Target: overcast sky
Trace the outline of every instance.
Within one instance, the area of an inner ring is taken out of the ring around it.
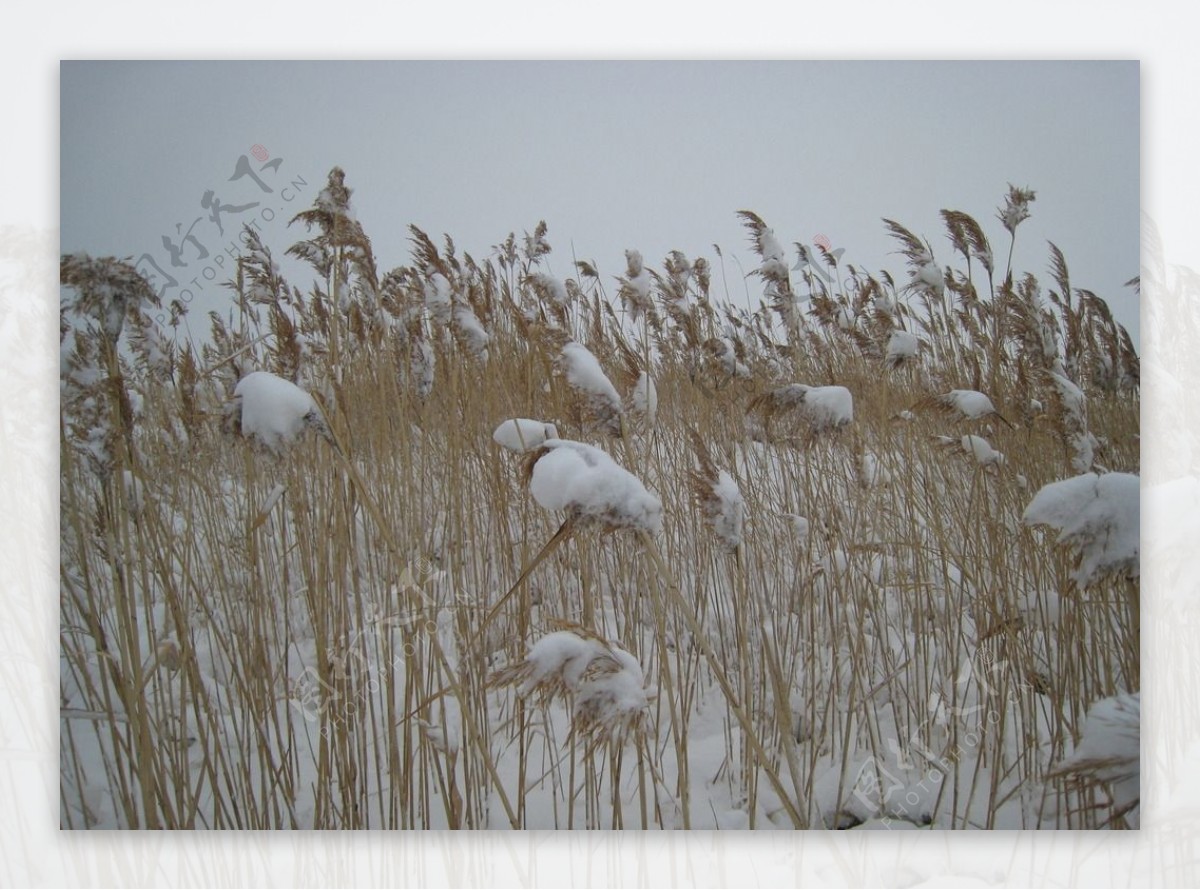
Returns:
[[[1002,263],[1009,239],[995,216],[1010,183],[1037,191],[1031,218],[1019,227],[1014,266],[1049,282],[1047,239],[1064,250],[1074,285],[1099,292],[1137,339],[1139,306],[1125,282],[1139,273],[1139,64],[1111,62],[610,62],[298,62],[64,62],[61,69],[61,250],[134,257],[151,273],[150,259],[179,283],[166,297],[193,290],[199,310],[217,307],[221,274],[202,272],[252,217],[278,255],[303,234],[285,220],[311,204],[332,166],[344,167],[356,211],[374,244],[381,272],[408,262],[407,227],[412,222],[439,241],[444,232],[479,260],[507,235],[548,222],[553,272],[572,276],[571,255],[595,261],[606,279],[622,273],[625,248],[638,248],[656,266],[671,248],[712,259],[714,241],[726,252],[730,295],[741,303],[746,292],[733,253],[748,270],[752,262],[736,211],[749,208],[764,218],[786,245],[824,234],[855,264],[901,278],[905,267],[880,219],[893,218],[931,241],[940,262],[953,259],[938,213],[943,208],[963,210],[982,222]],[[182,266],[172,267],[164,235],[177,247]],[[214,200],[221,206],[222,235],[210,212]],[[242,155],[252,171],[234,179]]]

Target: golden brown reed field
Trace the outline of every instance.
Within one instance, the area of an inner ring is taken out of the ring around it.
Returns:
[[[939,249],[889,220],[908,270],[895,276],[842,264],[840,254],[808,247],[815,265],[795,269],[764,220],[742,212],[758,266],[744,285],[718,249],[706,260],[673,253],[657,266],[631,251],[618,275],[559,259],[555,278],[545,223],[476,259],[411,228],[412,264],[381,274],[338,169],[312,208],[294,221],[291,254],[310,264],[319,283],[306,293],[287,281],[252,231],[224,312],[203,321],[164,305],[125,263],[64,256],[61,488],[61,826],[146,828],[1045,828],[1137,825],[1137,767],[1102,735],[1138,732],[1087,714],[1105,698],[1125,707],[1140,688],[1137,558],[1107,550],[1091,573],[1080,562],[1130,530],[1092,523],[1063,547],[1053,527],[1022,521],[1042,486],[1094,472],[1114,478],[1138,471],[1138,359],[1101,298],[1073,285],[1057,248],[1019,244],[1037,276],[1001,266],[979,222],[952,211]],[[514,453],[492,437],[504,420],[553,422],[558,439],[592,444],[635,481],[571,445]],[[997,254],[1010,257],[1033,193],[1013,188],[999,212]],[[638,483],[661,508],[658,523],[625,509]],[[992,412],[966,412],[954,391],[986,393]],[[234,390],[254,370],[273,373],[280,380]],[[209,329],[198,350],[170,332]]]

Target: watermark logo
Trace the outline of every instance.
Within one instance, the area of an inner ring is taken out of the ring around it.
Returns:
[[[372,698],[384,691],[386,678],[402,673],[410,660],[425,658],[441,643],[439,634],[450,629],[446,621],[458,609],[484,609],[486,604],[482,599],[452,584],[449,574],[426,560],[417,560],[407,565],[385,596],[366,603],[365,618],[361,626],[328,649],[328,669],[324,672],[311,665],[306,666],[292,684],[290,703],[309,722],[321,722],[320,732],[325,736],[340,726],[350,724],[361,714],[368,712]]]
[[[227,280],[233,275],[245,244],[246,227],[262,232],[264,226],[272,224],[309,185],[304,176],[283,173],[284,158],[272,158],[265,147],[256,143],[247,154],[240,155],[232,165],[232,173],[222,184],[202,190],[196,203],[201,213],[191,212],[161,236],[161,246],[138,257],[134,265],[152,287],[164,305],[171,305],[173,319],[210,285],[219,286],[218,277]],[[165,322],[165,315],[159,315],[159,323]]]
[[[915,728],[906,743],[894,738],[885,739],[886,752],[868,757],[859,767],[850,787],[853,797],[868,811],[877,812],[885,825],[896,819],[926,825],[932,818],[933,802],[943,781],[954,773],[957,765],[972,756],[979,756],[986,732],[997,728],[1002,720],[1004,709],[1015,702],[1022,691],[1030,689],[1021,672],[1005,658],[1000,658],[980,648],[964,665],[955,681],[956,690],[952,702],[934,690],[928,703],[929,723],[946,728],[953,721],[958,729],[953,740],[942,752],[933,751],[922,741],[920,728]]]

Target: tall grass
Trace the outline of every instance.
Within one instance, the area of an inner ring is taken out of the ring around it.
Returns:
[[[1097,469],[1138,468],[1136,356],[1098,300],[1069,290],[1062,254],[1052,250],[1057,290],[1045,300],[1033,275],[974,285],[982,245],[964,234],[962,213],[947,221],[968,265],[938,294],[827,260],[837,284],[809,275],[801,297],[778,262],[760,268],[768,292],[755,312],[710,292],[709,266],[672,253],[651,289],[631,258],[613,303],[591,263],[565,284],[549,276],[545,224],[482,263],[413,229],[413,263],[377,278],[369,240],[347,212],[349,193],[338,170],[304,221],[313,237],[292,249],[318,269],[322,283],[304,295],[280,277],[266,246],[252,240],[232,287],[232,314],[215,317],[205,346],[172,348],[148,315],[148,293],[119,306],[127,332],[104,327],[114,269],[64,257],[64,278],[81,296],[64,314],[61,546],[62,827],[377,828],[843,827],[871,818],[955,828],[1119,826],[1102,787],[1082,790],[1047,775],[1072,747],[1094,700],[1139,687],[1136,583],[1116,578],[1082,591],[1071,587],[1069,557],[1019,520],[1037,487],[1075,472],[1080,423],[1102,440]],[[540,509],[522,485],[520,460],[492,443],[491,430],[510,416],[552,420],[563,437],[596,441],[663,499],[662,535],[584,531],[557,548],[484,628],[481,622],[563,520]],[[557,696],[524,695],[512,678],[539,638],[570,625],[635,657],[651,692],[643,717],[620,734],[576,719],[568,683]],[[310,389],[322,403],[334,442],[309,437],[278,457],[231,433],[226,404],[240,375],[265,368]],[[556,361],[567,339],[585,346],[618,381],[649,373],[660,396],[656,419],[631,412],[600,428]],[[747,406],[774,387],[791,382],[848,387],[855,401],[852,425],[814,435],[783,413],[764,435],[748,436]],[[700,442],[711,469],[727,471],[745,499],[745,532],[733,547],[689,489]],[[1016,426],[899,413],[952,388],[983,388]],[[997,472],[936,446],[936,436],[980,433],[1006,458]],[[918,360],[889,369],[882,353],[898,327],[925,341]],[[1050,375],[1058,368],[1088,395],[1086,419],[1062,410]],[[929,245],[889,222],[917,263]],[[744,213],[757,245],[766,224]]]

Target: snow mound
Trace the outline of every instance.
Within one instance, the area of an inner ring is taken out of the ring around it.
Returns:
[[[1136,475],[1121,473],[1099,474],[1087,473],[1068,479],[1048,484],[1040,489],[1024,512],[1023,523],[1030,525],[1047,525],[1060,531],[1057,544],[1071,547],[1079,554],[1079,563],[1071,577],[1082,588],[1106,573],[1126,573],[1135,578],[1140,575],[1140,479]]]
[[[234,391],[234,409],[240,413],[240,427],[243,435],[260,441],[273,452],[278,453],[285,447],[294,443],[306,427],[312,427],[328,437],[328,431],[317,404],[310,394],[289,381],[268,372],[255,371],[240,379]]]
[[[554,424],[526,418],[515,418],[504,421],[493,432],[493,439],[496,443],[513,452],[521,453],[529,451],[540,446],[550,439],[558,439],[558,434]]]
[[[635,528],[657,534],[661,531],[662,505],[659,499],[650,493],[638,479],[619,465],[605,452],[593,446],[569,440],[551,439],[543,442],[541,454],[534,463],[530,480],[531,493],[539,505],[550,511],[567,510],[575,520],[586,520],[611,528]]]

